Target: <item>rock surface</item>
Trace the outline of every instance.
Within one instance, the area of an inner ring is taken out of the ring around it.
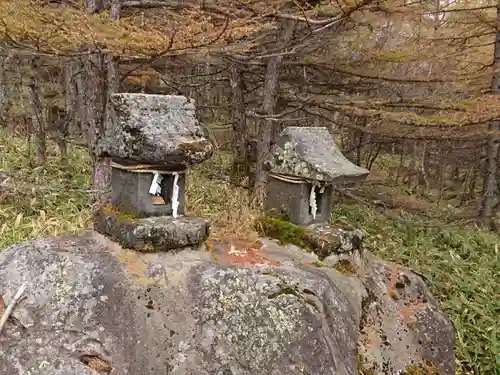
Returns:
[[[211,252],[184,250],[179,252],[141,253],[125,249],[95,232],[79,237],[52,238],[15,245],[0,252],[0,290],[7,304],[23,282],[28,281],[26,297],[19,303],[0,338],[0,373],[7,375],[87,375],[99,373],[142,375],[170,374],[197,375],[292,375],[296,374],[335,375],[358,375],[358,344],[363,364],[375,369],[375,374],[393,374],[377,368],[380,363],[391,362],[386,368],[395,369],[433,359],[444,375],[453,374],[453,336],[450,323],[435,306],[431,297],[418,303],[426,304],[426,314],[416,314],[411,325],[403,319],[394,324],[400,304],[408,296],[401,292],[399,300],[387,297],[386,268],[392,266],[370,257],[353,274],[345,275],[333,266],[323,266],[314,254],[304,252],[294,246],[279,246],[275,241],[263,239],[260,244],[213,242]],[[409,279],[408,297],[415,288],[419,295],[428,296],[422,280],[408,270],[403,271]],[[376,339],[385,333],[393,351]],[[394,331],[407,328],[401,343]],[[443,348],[430,353],[431,346]]]
[[[142,218],[136,218],[120,217],[121,214],[115,210],[109,209],[105,206],[95,213],[94,220],[94,227],[96,231],[108,236],[126,248],[133,249],[144,252],[159,251],[166,251],[191,247],[195,249],[203,245],[209,234],[210,223],[207,220],[195,217],[183,216],[175,218],[171,216],[162,216]]]
[[[365,281],[365,287],[369,294],[365,302],[364,314],[360,331],[360,341],[359,352],[365,362],[365,366],[375,370],[379,374],[401,374],[415,358],[421,358],[428,362],[424,367],[429,375],[448,374],[455,374],[455,365],[453,358],[454,329],[447,317],[443,314],[424,281],[409,269],[396,264],[382,261],[368,254],[371,266]],[[417,360],[414,364],[423,363]]]
[[[332,255],[349,254],[356,250],[361,250],[364,235],[362,231],[356,229],[352,230],[347,230],[324,223],[312,224],[308,226],[299,226],[281,219],[268,216],[263,216],[255,219],[255,228],[261,235],[278,239],[283,243],[291,243],[315,254],[322,260]]]
[[[267,161],[268,168],[274,173],[299,177],[310,180],[339,183],[350,182],[361,182],[368,176],[369,171],[350,162],[339,150],[327,128],[323,127],[287,127],[282,132]]]
[[[95,152],[103,156],[110,156],[116,161],[125,164],[146,164],[158,166],[167,166],[174,170],[201,163],[212,155],[214,148],[213,144],[207,139],[195,115],[195,109],[194,102],[183,96],[159,95],[127,93],[120,93],[111,95],[111,104],[115,113],[98,148]]]

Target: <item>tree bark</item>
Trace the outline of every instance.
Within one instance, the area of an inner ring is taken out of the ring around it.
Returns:
[[[7,71],[9,64],[9,56],[5,57],[6,56],[0,56],[0,126],[5,127],[8,122],[7,116],[10,106],[10,102],[7,90],[8,84],[8,76]]]
[[[494,208],[498,199],[498,190],[496,186],[498,175],[498,165],[499,143],[500,139],[498,134],[500,130],[500,119],[491,121],[488,127],[489,135],[486,148],[486,167],[484,176],[483,191],[483,197],[482,206],[480,214],[482,223],[484,227],[494,230],[495,228],[494,216],[495,212]],[[496,94],[500,94],[500,31],[497,31],[495,38],[494,62],[493,67],[494,70],[491,85],[492,93]],[[500,1],[497,5],[497,13],[496,18],[497,30],[500,28]]]
[[[109,74],[110,64],[107,56],[100,52],[96,52],[91,55],[93,69],[91,70],[90,89],[90,93],[89,97],[94,99],[90,101],[89,112],[94,115],[89,116],[89,126],[88,130],[89,148],[94,160],[93,177],[93,187],[97,192],[95,198],[96,207],[100,207],[108,202],[111,188],[111,172],[110,159],[106,157],[101,157],[100,146],[100,141],[105,133],[105,129],[109,114],[109,106],[108,102],[109,96]]]
[[[243,75],[239,67],[234,64],[230,68],[230,82],[232,93],[232,126],[233,130],[232,139],[232,145],[234,158],[233,163],[233,174],[238,175],[243,175],[247,176],[249,172],[249,164],[247,161],[247,136],[248,132],[245,113],[244,92],[244,88]]]
[[[74,74],[77,91],[77,101],[78,109],[80,120],[80,125],[82,132],[84,138],[85,144],[89,144],[88,134],[89,122],[89,116],[91,115],[88,108],[89,104],[89,76],[90,64],[88,56],[82,56],[79,60],[78,66],[78,70],[76,74]]]
[[[71,59],[67,59],[64,69],[65,102],[66,117],[65,130],[65,136],[73,136],[78,135],[78,139],[83,134],[81,126],[77,125],[76,116],[78,105],[78,99],[77,76],[75,73],[75,60]]]
[[[112,0],[110,1],[111,7],[110,14],[112,19],[114,20],[118,20],[120,19],[121,11],[121,0]]]
[[[39,68],[39,59],[35,57],[32,59],[31,66],[31,73],[28,93],[33,126],[35,138],[35,146],[36,150],[35,163],[38,166],[45,164],[46,158],[46,140],[45,125],[41,106],[40,95],[40,78],[38,70]]]
[[[270,151],[271,142],[274,124],[272,120],[269,118],[260,122],[258,132],[257,159],[255,181],[253,192],[253,197],[257,203],[263,203],[268,178],[268,174],[265,168],[265,161]],[[278,54],[269,58],[266,68],[264,80],[262,107],[262,115],[270,115],[274,114],[276,104],[277,100],[279,77],[283,59],[283,54]],[[283,50],[291,40],[295,29],[296,21],[292,20],[287,20],[282,23],[279,31],[278,40],[278,47]]]

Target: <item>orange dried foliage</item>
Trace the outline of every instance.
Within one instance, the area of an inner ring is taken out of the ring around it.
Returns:
[[[6,0],[0,0],[0,7],[2,11],[0,18],[0,39],[13,48],[55,54],[65,54],[77,51],[84,45],[100,45],[107,52],[117,55],[128,55],[133,56],[154,55],[168,51],[172,53],[193,53],[200,48],[228,48],[229,41],[245,36],[271,25],[258,17],[228,20],[226,25],[219,21],[214,21],[213,17],[198,8],[193,8],[177,12],[158,10],[155,18],[146,18],[139,16],[125,17],[117,21],[111,20],[107,12],[96,15],[89,15],[84,11],[68,7],[54,8],[36,2],[23,0],[15,2]],[[248,48],[252,42],[235,44],[230,47],[240,50]]]
[[[86,358],[84,358],[84,361],[89,368],[99,373],[103,373],[107,374],[111,372],[113,368],[111,364],[107,361],[100,358],[96,356],[86,356]]]

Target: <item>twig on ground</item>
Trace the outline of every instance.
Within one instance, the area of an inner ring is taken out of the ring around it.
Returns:
[[[14,296],[5,310],[0,320],[0,336],[1,334],[5,324],[9,317],[12,313],[16,305],[21,298],[26,288],[28,282],[24,282],[18,290],[16,294]]]

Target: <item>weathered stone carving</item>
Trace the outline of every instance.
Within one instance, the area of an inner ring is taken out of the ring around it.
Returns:
[[[207,139],[195,115],[194,101],[183,96],[142,94],[132,93],[120,93],[111,95],[111,104],[115,114],[115,119],[107,127],[105,136],[99,147],[100,152],[106,156],[110,156],[116,161],[121,161],[127,164],[146,164],[160,166],[168,166],[173,170],[182,170],[189,166],[196,165],[207,159],[212,155],[214,148],[213,144]]]
[[[200,163],[212,155],[214,146],[205,136],[195,116],[195,109],[193,101],[181,96],[120,93],[112,95],[111,102],[115,115],[108,125],[104,136],[96,152],[113,158],[111,204],[100,208],[95,217],[95,229],[111,237],[123,245],[137,250],[150,251],[167,250],[189,246],[197,247],[207,238],[209,225],[207,221],[183,216],[185,212],[185,175],[187,167]],[[185,233],[181,237],[176,233]]]
[[[379,260],[362,250],[362,233],[331,228],[324,223],[311,224],[307,229],[274,218],[260,225],[269,236],[296,241],[298,246],[283,246],[265,237],[251,244],[210,241],[210,251],[199,251],[208,236],[208,221],[184,215],[184,169],[208,156],[184,152],[183,157],[169,158],[169,151],[155,149],[155,136],[143,143],[150,149],[120,154],[121,146],[115,148],[113,170],[113,197],[111,203],[100,208],[95,217],[95,231],[84,235],[41,239],[11,246],[0,252],[0,290],[5,301],[9,304],[20,285],[27,286],[24,298],[19,301],[0,337],[0,375],[90,375],[94,374],[191,375],[356,375],[360,373],[383,375],[399,374],[413,368],[425,369],[430,365],[443,375],[455,374],[453,352],[454,337],[452,324],[439,308],[422,279],[406,268]],[[295,175],[310,183],[335,181],[350,176],[363,179],[362,171],[336,174],[321,167],[299,147],[294,152],[309,163]],[[143,122],[152,116],[140,104],[150,100],[142,96],[135,103],[129,94],[123,94],[129,101],[123,113],[139,113]],[[105,141],[111,144],[112,134],[116,135],[118,144],[124,140],[128,121],[118,121]],[[169,97],[152,99],[153,108],[168,108]],[[178,150],[183,137],[171,141],[171,149]],[[162,122],[166,130],[173,124]],[[169,118],[161,111],[160,118]]]
[[[338,149],[327,128],[321,127],[288,127],[283,130],[266,163],[271,175],[267,189],[266,209],[269,213],[285,217],[293,223],[300,225],[326,222],[330,219],[334,198],[334,187],[348,183],[361,183],[367,176],[369,171],[350,162]]]

